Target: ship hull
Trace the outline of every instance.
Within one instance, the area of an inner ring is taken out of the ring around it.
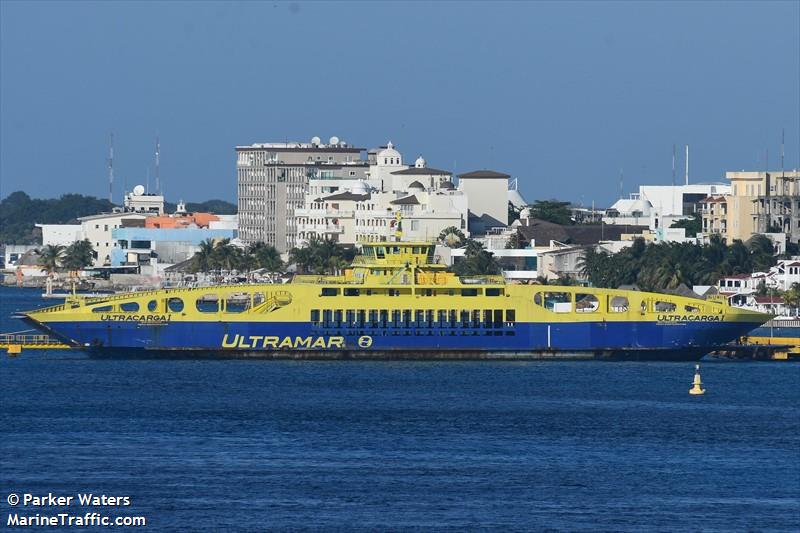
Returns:
[[[75,322],[36,324],[64,341],[98,356],[197,357],[248,357],[298,359],[595,359],[622,360],[695,360],[757,327],[758,323],[738,322],[571,322],[498,324],[494,327],[457,328],[445,327],[370,327],[354,329],[301,322],[241,322],[179,321],[156,324],[143,324],[136,322]]]

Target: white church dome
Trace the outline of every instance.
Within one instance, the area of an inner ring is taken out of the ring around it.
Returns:
[[[378,165],[402,165],[402,157],[399,151],[395,150],[392,142],[391,141],[387,143],[387,148],[380,151],[377,155],[377,161]]]
[[[426,160],[420,155],[415,162],[415,167],[418,168],[425,168],[426,166]]]

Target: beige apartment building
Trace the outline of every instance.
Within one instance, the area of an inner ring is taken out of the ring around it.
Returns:
[[[800,242],[800,171],[790,171],[789,172],[771,173],[769,195],[760,196],[754,201],[753,210],[754,225],[756,233],[784,233],[790,242]]]
[[[746,171],[726,172],[726,178],[730,181],[731,189],[730,194],[709,197],[702,201],[703,233],[707,235],[718,234],[729,243],[738,240],[746,241],[755,233],[786,233],[792,242],[797,242],[800,237],[800,189],[796,181],[800,178],[800,172],[796,171]]]

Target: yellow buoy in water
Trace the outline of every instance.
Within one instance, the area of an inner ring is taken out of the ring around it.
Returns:
[[[689,391],[689,395],[702,395],[705,393],[705,389],[702,388],[702,383],[700,373],[700,367],[698,363],[695,368],[695,372],[693,382],[693,387]]]

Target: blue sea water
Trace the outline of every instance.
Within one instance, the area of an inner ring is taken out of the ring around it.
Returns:
[[[798,531],[800,523],[800,365],[792,363],[710,363],[703,366],[706,396],[688,396],[694,365],[684,363],[532,362],[347,362],[230,360],[96,360],[74,351],[25,352],[17,358],[1,357],[2,405],[0,411],[0,486],[4,525],[10,512],[52,514],[58,510],[9,507],[7,493],[75,494],[85,492],[130,496],[131,506],[118,509],[95,509],[107,515],[145,515],[149,531],[253,531],[291,529],[354,530],[589,530],[615,531],[730,530]],[[2,332],[24,327],[7,319],[10,311],[43,305],[39,291],[0,288]]]

